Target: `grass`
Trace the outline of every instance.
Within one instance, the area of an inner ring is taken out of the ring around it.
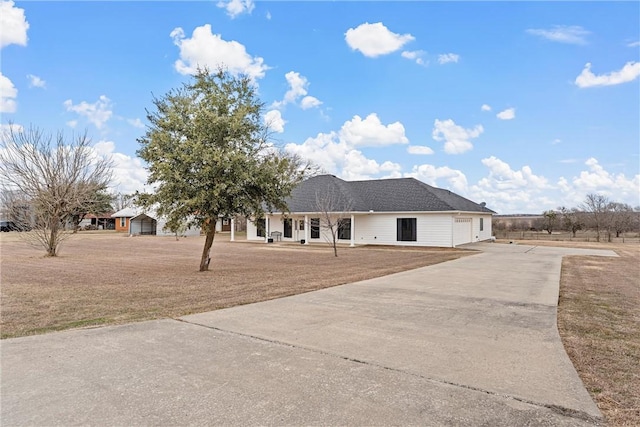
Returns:
[[[640,244],[579,243],[559,242],[555,245],[608,249],[618,252],[619,258],[580,256],[567,257],[563,260],[558,311],[558,328],[566,350],[587,389],[607,420],[609,426],[640,426]],[[529,244],[553,244],[530,240]]]
[[[198,267],[204,239],[200,236],[177,240],[173,237],[141,236],[131,238],[121,234],[103,233],[81,233],[65,242],[57,258],[43,258],[43,251],[27,245],[19,239],[18,233],[1,233],[0,279],[0,316],[1,338],[8,338],[82,327],[122,323],[162,318],[170,318],[301,293],[433,264],[469,255],[469,251],[448,249],[363,247],[341,247],[337,259],[328,245],[271,244],[228,241],[229,234],[218,235],[212,250],[211,272],[199,273]]]

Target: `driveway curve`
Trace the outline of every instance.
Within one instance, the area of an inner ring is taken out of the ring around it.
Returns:
[[[611,251],[496,244],[466,245],[479,254],[406,272],[266,302],[166,320],[5,340],[2,345],[1,425],[203,425],[514,425],[599,425],[603,420],[565,353],[555,324],[561,263],[564,255],[617,256]]]

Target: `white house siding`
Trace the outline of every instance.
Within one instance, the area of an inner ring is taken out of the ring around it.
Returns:
[[[171,232],[166,226],[167,222],[165,218],[157,218],[157,224],[156,235],[161,236],[175,236],[175,233]],[[183,232],[178,235],[182,236],[200,236],[200,228],[192,227],[187,229]]]
[[[474,241],[480,241],[489,240],[492,236],[492,215],[480,215],[473,219],[473,231]],[[480,218],[483,218],[483,229],[484,230],[480,231]]]
[[[284,223],[281,214],[272,214],[265,217],[268,223],[267,228],[267,233],[277,232],[281,233],[281,239],[284,241],[294,241],[304,239],[304,231],[297,231],[295,222],[293,225],[292,234],[292,238],[284,238]],[[257,225],[251,220],[247,220],[247,240],[263,240],[266,238],[257,236]],[[291,219],[298,219],[297,217]]]
[[[380,214],[374,213],[355,216],[355,244],[362,244],[398,245],[415,246],[428,246],[451,247],[451,215],[445,214],[432,214],[408,212],[406,213]],[[416,241],[397,241],[397,218],[416,218]]]
[[[247,240],[256,240],[265,239],[262,237],[258,237],[257,234],[257,227],[255,223],[251,220],[249,219],[247,220],[246,231],[246,236]]]
[[[354,234],[354,241],[356,245],[368,244],[418,246],[451,247],[475,241],[486,240],[491,237],[491,215],[434,213],[422,213],[409,212],[405,213],[385,213],[355,214],[351,229]],[[269,221],[268,229],[269,233],[276,231],[282,233],[282,241],[299,241],[305,238],[305,231],[299,229],[297,222],[304,219],[303,215],[293,215],[294,224],[291,238],[284,238],[284,225],[281,214],[274,214],[267,217]],[[416,241],[397,241],[397,218],[416,218]],[[320,238],[311,238],[310,219],[319,218],[319,214],[308,214],[307,218],[309,222],[304,225],[308,228],[309,243],[327,242],[330,236],[322,226]],[[247,223],[247,240],[263,241],[265,237],[258,237],[256,224],[250,220]],[[484,217],[483,231],[480,231],[480,217]],[[456,218],[463,219],[463,222],[456,222]],[[341,240],[343,244],[350,240]]]
[[[304,215],[295,215],[288,218],[292,218],[292,237],[284,237],[284,223],[282,215],[278,214],[267,215],[268,221],[268,233],[277,232],[281,232],[281,241],[290,241],[295,242],[305,239],[305,230],[300,230],[300,222],[304,220]],[[311,243],[320,242],[324,242],[332,240],[326,228],[321,227],[319,238],[311,238],[310,222],[312,218],[319,218],[320,214],[309,214],[303,228],[307,228],[307,234]],[[247,240],[253,240],[258,241],[263,240],[266,238],[257,236],[257,226],[252,220],[247,220]],[[340,240],[341,243],[348,242],[351,240]],[[356,225],[358,221],[356,218]],[[353,233],[353,225],[352,230]]]
[[[176,234],[165,228],[167,221],[163,218],[154,219],[148,216],[142,221],[138,218],[133,217],[133,221],[130,222],[129,233],[133,235],[138,235],[142,234],[146,235],[167,236],[173,236]],[[179,235],[184,236],[200,236],[200,229],[196,227],[191,227]]]

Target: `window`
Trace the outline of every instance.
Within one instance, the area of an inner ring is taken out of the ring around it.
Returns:
[[[266,220],[264,219],[258,219],[255,224],[256,224],[257,230],[257,237],[265,237],[266,227]]]
[[[311,233],[311,238],[320,238],[320,219],[318,218],[311,218],[310,223],[311,229],[310,227]]]
[[[351,238],[351,220],[349,219],[340,219],[338,223],[338,239],[345,240],[350,240]]]
[[[397,218],[397,241],[417,241],[416,224],[416,218]]]
[[[484,218],[480,218],[480,222],[479,227],[480,227],[480,231],[483,231],[484,227],[483,224],[484,226],[483,222]]]
[[[305,227],[305,221],[303,220],[299,220],[299,229],[300,231],[304,231]]]
[[[284,219],[284,237],[287,238],[291,238],[292,236],[292,219],[288,218],[286,219]]]
[[[121,228],[125,228],[126,226],[126,218],[124,217],[120,217],[120,226]]]

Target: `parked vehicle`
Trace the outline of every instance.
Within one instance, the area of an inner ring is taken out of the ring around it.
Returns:
[[[10,221],[0,221],[0,230],[1,232],[18,231],[19,229],[17,225],[14,222]]]

